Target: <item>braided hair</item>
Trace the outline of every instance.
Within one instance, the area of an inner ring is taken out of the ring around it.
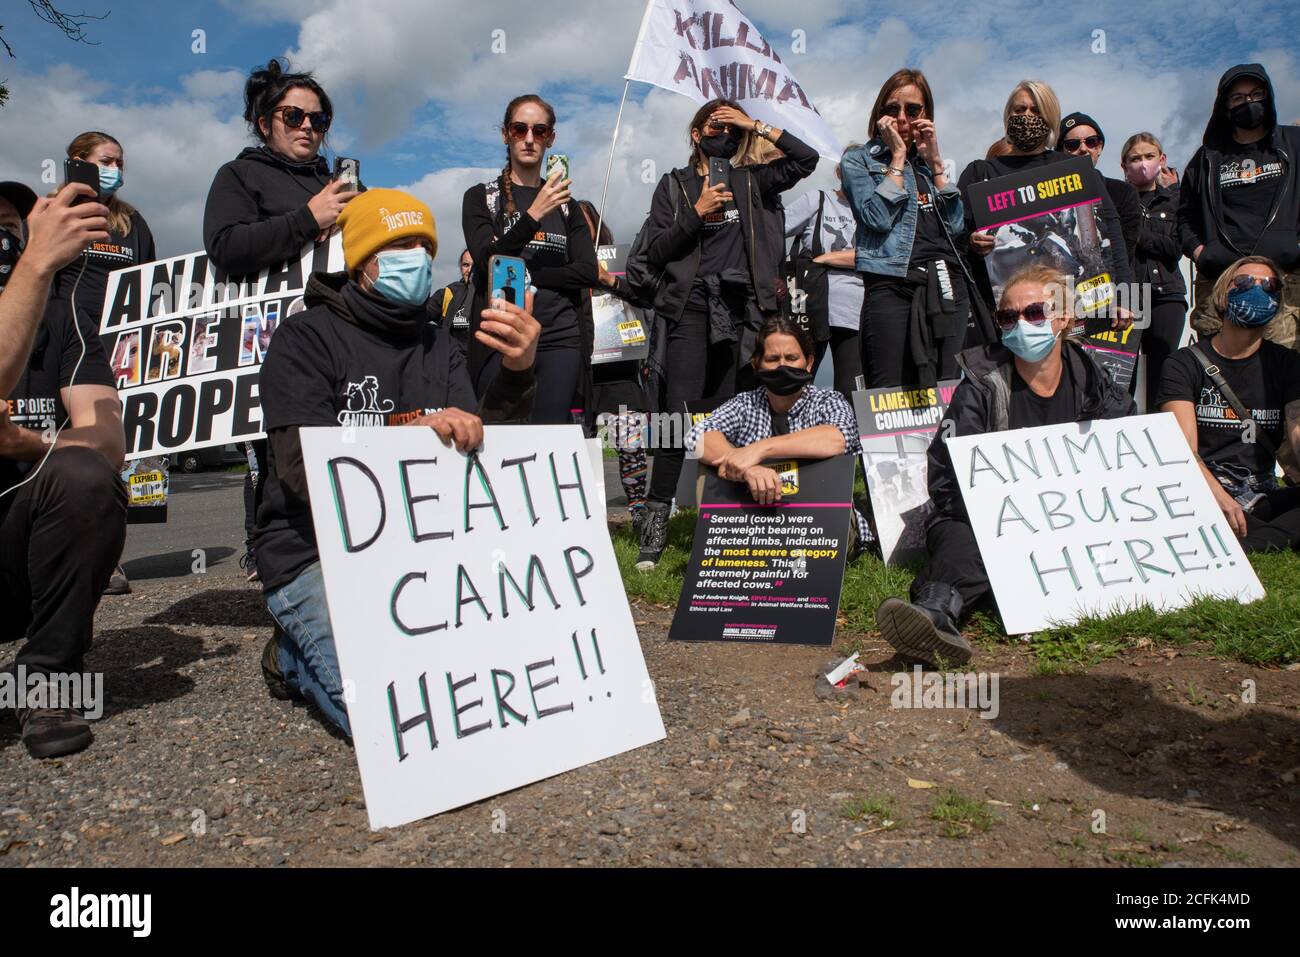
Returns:
[[[525,94],[513,98],[507,106],[502,125],[503,134],[509,137],[508,128],[517,109],[526,104],[532,103],[537,105],[546,112],[549,124],[554,127],[556,120],[555,110],[537,94]],[[500,188],[505,200],[504,209],[506,217],[513,217],[517,212],[511,177],[511,158],[509,141],[506,145],[507,152],[506,162],[501,174]]]

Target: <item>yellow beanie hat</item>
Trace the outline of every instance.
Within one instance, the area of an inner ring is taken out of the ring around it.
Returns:
[[[379,250],[396,241],[410,237],[426,239],[431,243],[433,256],[437,251],[437,237],[434,219],[428,206],[408,193],[392,189],[370,189],[349,200],[338,217],[338,224],[342,232],[344,259],[349,276],[354,276],[364,262]]]

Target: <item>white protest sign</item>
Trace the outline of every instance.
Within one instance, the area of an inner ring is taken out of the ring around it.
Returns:
[[[1146,604],[1161,612],[1184,607],[1200,595],[1249,601],[1263,597],[1264,591],[1214,498],[1172,413],[1158,414],[948,438],[947,443],[961,491],[1007,633],[1023,634],[1075,621],[1086,615],[1104,615]]]
[[[127,460],[256,439],[263,436],[258,385],[258,372],[278,322],[304,308],[303,292],[312,271],[340,271],[343,267],[341,237],[336,233],[327,243],[306,246],[298,257],[241,281],[218,268],[202,251],[114,271],[108,277],[100,333],[122,401]]]
[[[789,131],[825,157],[839,161],[841,150],[838,139],[774,48],[732,0],[649,0],[625,79],[644,82],[687,96],[700,105],[718,97],[736,100],[747,115]]]
[[[616,562],[587,447],[578,426],[495,426],[486,428],[483,448],[470,458],[445,445],[427,428],[302,429],[300,433],[330,614],[371,827],[401,825],[662,739],[665,733]]]

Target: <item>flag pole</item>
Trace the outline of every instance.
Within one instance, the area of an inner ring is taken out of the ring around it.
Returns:
[[[621,125],[621,121],[629,89],[632,66],[644,35],[654,1],[647,0],[643,15],[625,79],[625,83],[613,133],[606,173],[593,243],[595,246],[599,246],[599,238],[607,196],[615,149]]]

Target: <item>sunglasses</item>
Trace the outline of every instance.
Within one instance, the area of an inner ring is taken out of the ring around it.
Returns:
[[[1262,286],[1267,293],[1274,294],[1278,293],[1281,287],[1280,279],[1272,276],[1263,278],[1242,274],[1234,277],[1231,281],[1231,289],[1240,292],[1244,292],[1255,285]]]
[[[1261,89],[1257,89],[1248,94],[1240,93],[1233,94],[1228,97],[1227,101],[1228,107],[1233,107],[1241,105],[1247,102],[1263,102],[1267,100],[1267,92]]]
[[[323,134],[330,128],[332,117],[324,111],[317,111],[309,112],[295,106],[283,106],[272,110],[272,114],[280,113],[285,126],[291,129],[299,129],[303,125],[304,119],[309,120],[311,127],[315,132]]]
[[[882,115],[888,116],[892,118],[896,118],[902,110],[909,119],[915,119],[921,116],[924,107],[920,104],[914,103],[908,103],[905,106],[896,102],[886,103],[882,108]]]
[[[1036,326],[1040,326],[1051,318],[1047,309],[1047,302],[1031,302],[1021,310],[1001,308],[997,309],[995,315],[998,326],[1004,331],[1008,331],[1016,326],[1018,320],[1022,317],[1028,322]]]
[[[1085,138],[1075,138],[1064,140],[1062,144],[1064,149],[1070,152],[1074,152],[1078,150],[1081,144],[1086,146],[1089,150],[1098,148],[1103,142],[1102,138],[1098,135],[1093,135]]]
[[[705,132],[714,135],[730,132],[735,132],[735,128],[728,124],[715,121],[710,121],[706,123]]]
[[[507,125],[507,130],[512,138],[516,140],[524,140],[530,131],[536,139],[542,140],[551,136],[554,129],[550,124],[540,123],[530,125],[522,122],[513,122]]]

